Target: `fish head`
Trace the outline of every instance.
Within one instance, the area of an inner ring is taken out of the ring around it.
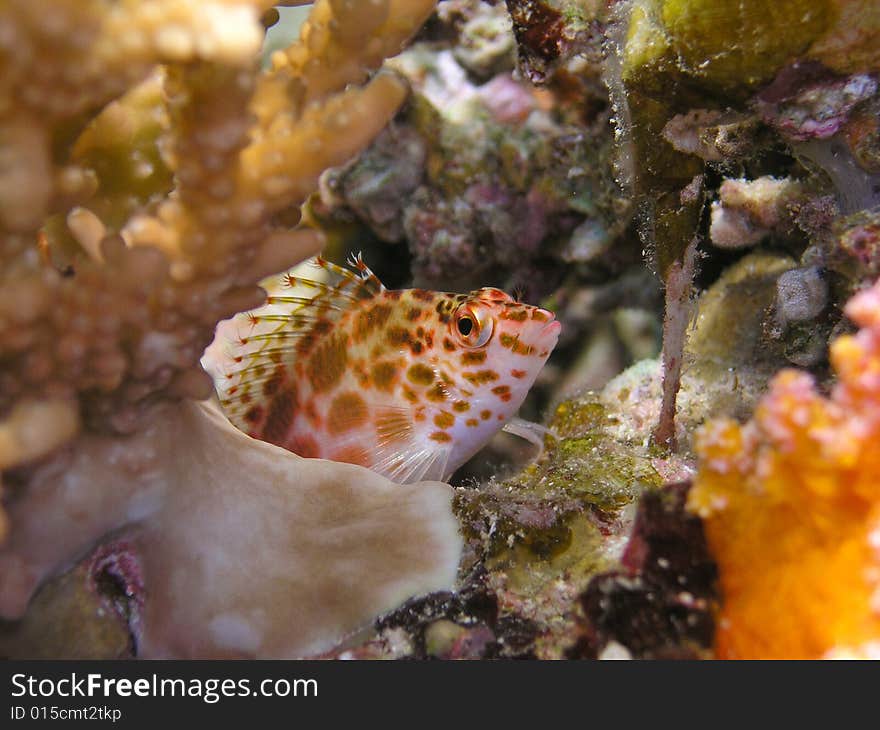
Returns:
[[[450,464],[460,464],[478,450],[516,413],[557,342],[561,326],[551,311],[520,302],[496,288],[483,288],[466,295],[449,296],[439,308],[442,321],[442,351],[436,367],[449,395],[445,402],[435,403],[434,408],[448,411],[451,400],[452,414],[441,412],[435,423],[446,425],[445,431],[455,449]]]

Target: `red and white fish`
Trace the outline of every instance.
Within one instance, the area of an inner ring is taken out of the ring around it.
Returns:
[[[521,303],[496,288],[483,288],[464,295],[415,289],[387,290],[358,256],[351,271],[318,258],[315,263],[338,280],[333,285],[287,276],[288,286],[312,290],[314,296],[270,296],[266,307],[248,315],[253,328],[233,345],[233,368],[219,379],[220,402],[229,419],[249,435],[278,445],[305,457],[317,457],[364,465],[400,483],[429,479],[445,480],[502,428],[541,443],[527,423],[514,416],[556,343],[561,326],[550,311]]]

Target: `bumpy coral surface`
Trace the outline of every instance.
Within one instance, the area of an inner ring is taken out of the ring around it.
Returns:
[[[713,421],[699,435],[697,447],[702,463],[689,499],[689,507],[704,518],[710,547],[719,564],[723,605],[716,639],[718,656],[733,658],[804,658],[847,653],[870,653],[880,636],[880,374],[880,283],[853,298],[844,311],[861,329],[857,334],[838,337],[831,347],[831,361],[839,379],[827,398],[819,393],[809,374],[784,370],[774,380],[751,421],[744,425],[728,420]]]
[[[326,167],[347,161],[379,132],[407,96],[407,86],[391,73],[371,74],[415,32],[434,7],[430,0],[317,1],[296,43],[274,54],[270,71],[257,68],[267,0],[111,2],[96,0],[32,3],[15,0],[0,7],[0,389],[0,459],[5,513],[0,518],[0,616],[18,619],[41,582],[86,555],[113,530],[130,537],[104,547],[100,565],[115,565],[130,598],[131,627],[145,656],[294,655],[325,649],[410,594],[450,585],[460,545],[452,519],[448,486],[438,486],[433,504],[410,508],[392,483],[319,461],[278,471],[265,445],[225,431],[206,408],[187,401],[209,397],[212,383],[198,362],[220,319],[259,304],[265,296],[257,282],[316,253],[321,235],[299,227],[299,207]],[[248,586],[210,574],[208,562],[187,560],[210,542],[215,569],[227,569],[218,529],[246,503],[254,509],[239,543],[227,532],[229,552],[261,561],[250,536],[272,532],[266,522],[283,513],[279,500],[303,517],[302,499],[318,511],[308,522],[320,554],[337,565],[312,576],[305,543],[275,534],[273,565],[301,566],[317,590],[270,602],[290,609],[279,614],[258,605],[274,575],[252,565],[233,571],[240,577],[263,577]],[[379,578],[364,592],[350,580],[351,556],[363,551],[373,534],[379,555],[402,550],[386,581],[364,566],[354,572]],[[187,436],[204,435],[205,443],[179,453],[162,443],[188,418]],[[418,559],[433,519],[449,528],[427,563]],[[226,441],[234,466],[215,470],[204,455]],[[325,536],[347,524],[363,539],[356,545]],[[203,514],[209,503],[215,511],[200,536],[188,515]],[[337,489],[357,481],[366,487],[354,500]],[[300,630],[290,633],[290,610],[301,611]],[[390,525],[406,525],[411,538],[396,539]],[[372,503],[370,483],[391,496]],[[373,603],[382,585],[398,595]],[[231,600],[237,607],[219,619],[216,611]],[[327,623],[333,601],[346,607]],[[367,532],[353,525],[367,512]]]

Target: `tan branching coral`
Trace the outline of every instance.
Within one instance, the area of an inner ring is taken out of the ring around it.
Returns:
[[[325,167],[343,162],[373,137],[403,100],[406,88],[394,77],[381,74],[367,86],[340,91],[347,82],[359,82],[389,53],[394,53],[430,10],[432,3],[411,4],[393,23],[358,25],[358,15],[346,15],[350,3],[317,3],[307,33],[286,53],[300,61],[257,75],[255,55],[262,35],[258,20],[266,2],[58,2],[37,12],[33,4],[14,2],[4,12],[16,39],[7,39],[3,48],[17,62],[4,65],[3,85],[12,103],[0,111],[0,211],[3,269],[0,327],[0,411],[26,396],[79,398],[95,424],[115,430],[130,430],[148,397],[206,397],[211,389],[197,362],[218,320],[259,303],[262,295],[255,282],[312,254],[320,244],[316,233],[288,228],[297,220],[296,209]],[[101,111],[92,122],[82,118],[146,76],[158,61],[168,64]],[[335,61],[327,75],[307,59],[323,59],[330,48]],[[85,128],[69,152],[63,143]],[[312,53],[318,31],[326,42]],[[282,226],[272,218],[287,210]],[[344,50],[346,72],[338,72]]]
[[[264,32],[259,18],[273,4],[264,0],[121,0],[57,0],[50,4],[14,0],[0,8],[0,467],[6,471],[45,458],[85,430],[66,452],[75,453],[99,434],[125,454],[148,429],[178,413],[164,402],[207,398],[213,390],[198,361],[219,320],[262,302],[258,281],[314,254],[322,243],[318,233],[299,228],[299,207],[325,168],[345,162],[379,132],[404,100],[407,88],[396,76],[382,72],[361,86],[386,57],[397,52],[432,10],[433,2],[319,0],[298,42],[276,56],[273,70],[260,73],[257,58]],[[18,615],[38,582],[100,538],[109,525],[95,525],[50,559],[32,560],[34,515],[62,508],[65,497],[46,499],[29,494],[27,471],[15,490],[9,541],[0,574],[6,616]],[[126,476],[111,471],[88,494],[119,489]],[[113,529],[141,516],[133,509]],[[25,520],[18,534],[15,514]],[[101,510],[99,498],[87,508]],[[334,464],[324,472],[332,481]]]

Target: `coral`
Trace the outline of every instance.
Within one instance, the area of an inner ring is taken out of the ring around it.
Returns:
[[[773,323],[768,332],[770,336],[784,343],[787,359],[794,364],[804,367],[818,364],[823,360],[827,343],[828,331],[819,320],[828,305],[829,297],[828,284],[819,268],[814,266],[792,269],[785,272],[777,279]]]
[[[495,51],[513,47],[514,37],[502,6],[481,2],[441,3],[438,22],[444,21],[439,40],[425,39],[393,60],[393,66],[408,78],[415,92],[410,105],[354,164],[329,172],[322,180],[322,201],[311,209],[330,233],[340,221],[358,220],[383,242],[408,244],[415,285],[439,289],[493,284],[507,290],[520,286],[526,299],[541,300],[560,282],[548,274],[554,262],[575,260],[595,264],[602,251],[621,238],[629,223],[628,206],[610,176],[611,141],[603,90],[581,87],[568,100],[563,89],[536,89],[515,76],[512,54]],[[592,245],[570,240],[575,228],[587,222]],[[579,104],[596,106],[584,125],[583,115],[573,113]],[[490,56],[478,62],[474,56],[478,51]]]
[[[503,7],[499,4],[493,7],[478,7],[462,26],[458,43],[453,50],[456,60],[472,74],[483,80],[488,80],[510,68],[516,51],[516,46],[511,31],[511,19]]]
[[[724,419],[711,422],[698,434],[697,446],[701,464],[687,506],[703,518],[710,548],[719,565],[722,601],[716,645],[719,656],[749,658],[763,657],[816,658],[835,653],[847,653],[869,646],[880,638],[880,614],[877,607],[880,569],[877,547],[880,512],[877,489],[880,478],[880,283],[856,295],[846,306],[846,315],[862,329],[857,334],[838,337],[829,352],[838,379],[827,398],[819,393],[809,374],[788,370],[776,376],[751,421],[744,425]]]
[[[345,162],[374,137],[403,102],[408,88],[395,74],[373,72],[387,55],[395,54],[430,13],[434,2],[358,2],[318,0],[297,42],[273,55],[272,69],[261,73],[257,66],[267,2],[164,0],[110,3],[57,1],[50,6],[16,1],[0,9],[3,100],[0,112],[0,458],[9,523],[0,553],[1,615],[19,618],[38,583],[76,562],[110,531],[138,536],[113,545],[105,563],[141,567],[120,579],[130,584],[140,652],[153,655],[290,654],[322,650],[413,592],[448,586],[459,545],[444,489],[427,489],[418,509],[385,481],[326,462],[294,463],[285,475],[267,466],[265,446],[226,432],[194,401],[209,396],[213,386],[198,361],[219,320],[263,301],[259,281],[316,253],[323,241],[317,232],[297,227],[300,206],[325,168]],[[224,505],[249,503],[254,521],[228,545],[239,557],[272,516],[291,509],[315,493],[312,537],[276,544],[294,554],[348,524],[355,538],[361,528],[345,505],[361,499],[375,511],[362,536],[382,536],[377,554],[400,551],[374,600],[361,590],[310,628],[306,615],[320,615],[346,577],[344,552],[324,551],[339,560],[311,599],[300,591],[304,633],[286,636],[289,620],[257,605],[272,592],[248,580],[270,575],[239,563],[242,583],[229,579],[224,597],[203,569],[226,570],[220,560],[210,565],[190,561],[227,521]],[[396,522],[431,531],[430,520],[447,525],[434,557],[423,561],[415,535],[389,529]],[[214,469],[202,457],[224,443],[237,458],[227,470]],[[207,510],[214,504],[216,524],[180,524],[173,516]],[[180,452],[166,439],[181,430],[199,444]],[[209,613],[225,604],[229,615],[211,628]],[[338,491],[361,480],[366,489],[356,497]],[[185,610],[173,599],[186,584]]]
[[[687,249],[701,229],[704,200],[711,200],[717,171],[728,177],[733,169],[743,178],[724,182],[712,207],[711,239],[726,248],[756,244],[772,232],[793,248],[803,247],[803,235],[820,234],[837,212],[823,199],[828,180],[812,178],[776,154],[786,145],[809,172],[817,165],[830,176],[841,212],[850,213],[876,204],[876,182],[868,171],[860,169],[840,135],[876,97],[877,85],[873,72],[880,68],[880,56],[876,52],[877,7],[861,0],[788,0],[771,5],[753,0],[637,0],[615,4],[606,34],[612,52],[605,70],[617,126],[619,178],[642,213],[641,235],[653,266],[667,288],[667,307],[674,315],[681,297],[668,295],[683,289],[675,276],[687,268]],[[681,326],[664,338],[664,358],[674,385],[674,363],[680,358]],[[854,125],[853,144],[862,139],[859,160],[870,146],[870,124],[861,136]],[[704,195],[690,194],[696,177],[703,176]],[[670,435],[666,410],[663,423],[658,424],[658,435]]]
[[[404,628],[414,656],[562,658],[572,641],[578,614],[577,597],[594,574],[616,567],[633,518],[630,507],[642,492],[662,485],[661,472],[687,474],[683,463],[656,458],[644,445],[650,424],[631,419],[614,397],[588,393],[559,405],[550,424],[560,438],[547,441],[544,457],[519,474],[504,480],[493,480],[479,488],[459,488],[455,496],[455,508],[466,539],[464,574],[460,590],[454,595],[440,594],[413,601],[382,619],[379,632]],[[384,652],[379,633],[379,644],[369,643],[363,650]]]
[[[836,220],[829,234],[820,239],[809,253],[811,257],[842,279],[840,299],[845,299],[880,276],[880,209],[875,208],[858,212]]]
[[[880,173],[880,99],[875,98],[872,102],[861,107],[852,114],[844,130],[848,145],[858,165],[867,172],[874,174]]]
[[[736,160],[748,156],[756,145],[758,136],[757,121],[753,116],[737,112],[702,109],[693,109],[686,113],[674,116],[664,127],[663,136],[677,151],[696,155],[708,162],[719,162],[723,160]]]
[[[710,238],[715,245],[724,248],[738,248],[754,245],[771,234],[775,229],[793,225],[793,212],[805,196],[803,185],[792,179],[777,179],[767,175],[754,180],[725,179],[719,189],[719,200],[712,203],[711,212]]]
[[[51,4],[10,0],[0,8],[0,608],[0,654],[10,656],[315,656],[339,658],[654,657],[877,656],[877,474],[878,278],[880,11],[873,0],[470,0],[317,0],[292,47],[278,11],[266,0],[56,0]],[[202,352],[216,330],[238,328],[234,314],[260,305],[268,279],[321,248],[336,262],[361,249],[388,287],[463,290],[496,285],[554,312],[562,327],[559,343],[522,406],[521,416],[549,423],[541,454],[502,434],[443,484],[401,485],[357,467],[298,458],[233,430],[210,403]],[[793,362],[809,374],[776,373]]]
[[[226,46],[207,44],[216,63],[167,67],[162,90],[152,78],[106,109],[91,123],[73,149],[71,163],[58,172],[89,181],[93,198],[81,196],[66,221],[84,251],[72,261],[74,276],[65,278],[47,267],[28,238],[43,221],[46,205],[21,205],[22,196],[48,196],[19,182],[7,207],[27,211],[32,221],[6,221],[5,273],[12,285],[3,301],[27,312],[0,331],[8,357],[3,372],[4,407],[30,391],[82,397],[105,421],[113,412],[118,429],[125,413],[150,396],[206,396],[211,385],[198,370],[197,359],[210,338],[215,321],[261,301],[256,282],[317,250],[317,234],[276,227],[273,215],[302,201],[324,168],[348,158],[376,133],[401,102],[406,91],[394,77],[380,74],[369,85],[332,95],[333,85],[361,81],[370,65],[397,48],[432,4],[411,5],[386,26],[357,27],[333,21],[329,3],[319,3],[302,41],[277,58],[275,70],[258,76],[251,72],[256,44],[241,44],[233,64]],[[306,52],[311,32],[339,43],[377,37],[366,58],[347,56],[332,43]],[[10,154],[27,155],[29,170],[38,169],[32,158],[48,154],[21,131],[6,142]],[[160,161],[142,156],[161,134],[162,159],[174,174],[174,191],[162,190],[169,176],[149,173]],[[226,14],[215,6],[226,33],[258,33],[258,27],[248,28],[233,3]],[[133,212],[127,219],[101,220],[100,212],[110,209],[119,217],[121,191],[125,204],[152,202],[151,210]],[[292,96],[287,89],[295,79],[308,93]],[[50,251],[59,245],[49,228],[46,232]],[[138,166],[148,168],[136,185],[132,184]],[[186,30],[185,18],[175,17],[179,33]],[[166,107],[158,110],[160,92],[168,96]],[[179,60],[173,53],[150,60]],[[129,18],[133,34],[139,26],[136,18]],[[334,23],[333,34],[321,29]]]
[[[581,628],[582,636],[571,652],[572,656],[606,657],[610,647],[616,645],[624,649],[628,658],[697,658],[709,655],[715,628],[712,611],[716,601],[716,566],[709,555],[700,520],[685,511],[687,483],[667,485],[662,491],[646,493],[640,501],[631,536],[621,560],[623,569],[599,575],[593,578],[581,598],[585,619]]]
[[[114,613],[102,590],[105,586],[115,596],[124,601],[124,596],[111,581],[103,585],[91,578],[88,563],[83,563],[54,581],[47,584],[36,594],[25,617],[18,623],[0,624],[0,652],[5,657],[27,657],[33,659],[83,659],[126,658],[132,656],[134,649],[129,628],[126,622],[107,619]]]
[[[811,63],[796,63],[781,71],[773,82],[763,89],[755,98],[754,105],[763,121],[778,131],[785,140],[797,142],[812,139],[825,139],[837,133],[848,120],[854,108],[859,104],[875,95],[877,88],[877,81],[869,74],[858,74],[848,77],[831,76],[823,66]]]
[[[293,657],[322,653],[408,597],[452,585],[461,551],[458,525],[449,508],[451,495],[447,484],[425,482],[405,487],[356,466],[300,458],[273,445],[254,441],[233,427],[212,405],[188,402],[167,407],[150,425],[127,438],[88,434],[80,437],[74,450],[35,468],[28,476],[27,491],[9,505],[14,528],[0,558],[0,612],[5,616],[20,615],[35,585],[60,565],[87,553],[95,541],[111,533],[113,538],[91,562],[90,577],[109,569],[127,588],[126,628],[133,635],[138,657]]]

